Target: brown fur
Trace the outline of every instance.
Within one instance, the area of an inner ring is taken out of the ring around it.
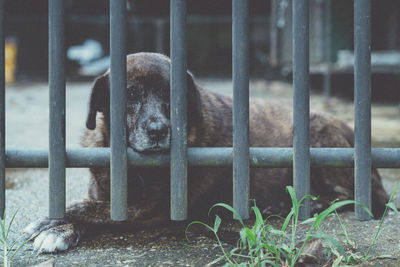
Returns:
[[[232,147],[232,99],[203,89],[194,82],[192,75],[188,74],[188,145],[192,147]],[[169,220],[169,170],[161,168],[136,168],[130,167],[128,173],[128,223],[143,225]],[[293,136],[292,109],[285,104],[262,101],[252,101],[250,105],[250,147],[291,147]],[[232,168],[201,168],[189,167],[188,183],[189,217],[205,217],[211,205],[218,202],[230,203],[232,199]],[[114,223],[109,218],[110,180],[109,169],[91,168],[89,199],[68,209],[65,221],[74,226],[74,231],[81,236],[88,232],[87,224]],[[290,207],[289,199],[284,187],[292,183],[292,168],[270,168],[268,169],[251,169],[251,198],[256,200],[257,205],[264,214],[286,213]],[[169,103],[169,96],[162,96],[162,87],[169,86],[169,59],[161,54],[141,53],[128,56],[127,67],[128,88],[137,87],[146,92],[154,89],[154,93],[160,97],[161,101]],[[312,203],[312,213],[328,207],[334,199],[354,199],[353,169],[333,168],[311,168],[311,194],[319,196],[319,201]],[[109,147],[109,85],[108,72],[96,80],[92,92],[87,125],[89,129],[84,134],[82,144],[86,147]],[[310,142],[312,147],[352,147],[354,138],[352,130],[342,122],[330,116],[312,113],[310,117]],[[373,188],[372,199],[374,216],[381,216],[388,198],[383,188],[377,171],[373,170],[372,180]],[[135,122],[140,114],[133,114],[128,108],[128,121]]]

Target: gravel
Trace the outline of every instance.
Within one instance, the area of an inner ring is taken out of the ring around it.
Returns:
[[[203,229],[190,234],[188,242],[185,235],[186,223],[170,223],[148,229],[133,229],[128,234],[105,233],[85,240],[76,248],[64,253],[45,255],[38,255],[32,251],[31,244],[26,245],[16,256],[12,266],[25,266],[41,263],[45,266],[206,266],[222,255],[212,234]],[[36,149],[48,149],[48,93],[47,84],[38,84],[19,84],[7,87],[6,98],[6,140],[7,148]],[[30,222],[46,215],[48,211],[48,169],[7,169],[7,184],[9,188],[6,193],[7,218],[18,210],[9,238],[11,242],[20,238],[22,229]],[[88,97],[92,83],[82,82],[67,84],[66,142],[68,147],[78,147],[80,137],[84,129]],[[359,266],[400,266],[400,216],[391,213],[385,220],[385,227],[371,253],[374,257],[369,261],[363,262]],[[373,122],[377,125],[373,130],[373,138],[376,143],[399,147],[400,139],[399,107],[395,105],[373,105]],[[366,251],[377,228],[378,221],[361,222],[354,220],[352,212],[340,214],[348,228],[351,239],[355,240],[357,247],[356,251]],[[67,169],[67,204],[81,200],[86,196],[88,180],[88,169]],[[352,124],[352,102],[332,98],[330,107],[325,105],[321,96],[313,94],[310,105],[316,109],[325,109]],[[262,81],[252,81],[251,86],[251,96],[266,96],[270,98],[290,98],[291,92],[289,85],[281,83],[266,84]],[[228,248],[235,244],[240,226],[230,221],[222,230],[224,239]],[[390,193],[400,176],[399,170],[383,170],[384,185]],[[202,82],[214,90],[230,93],[231,83],[225,80],[203,80]],[[339,235],[341,231],[336,218],[332,217],[324,222],[323,227],[328,233]],[[391,255],[381,259],[376,259],[381,255]],[[396,205],[400,207],[397,196]]]

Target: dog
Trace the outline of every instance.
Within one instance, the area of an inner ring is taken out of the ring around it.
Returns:
[[[68,208],[64,219],[58,220],[43,219],[28,226],[24,231],[34,239],[33,247],[40,252],[53,252],[66,250],[77,245],[84,236],[95,233],[100,225],[132,225],[137,228],[169,221],[170,197],[169,170],[164,168],[149,168],[129,167],[128,172],[128,220],[124,222],[115,222],[110,219],[110,176],[108,168],[92,168],[88,195],[87,199]],[[127,142],[129,147],[140,153],[168,153],[170,146],[170,60],[164,55],[153,53],[138,53],[127,56]],[[191,73],[187,71],[187,117],[188,147],[232,147],[232,97],[217,94],[205,90],[196,83]],[[291,147],[293,136],[292,109],[286,105],[264,101],[252,101],[250,105],[250,119],[249,142],[252,147]],[[212,205],[219,202],[232,203],[232,168],[188,167],[188,194],[189,218],[204,218]],[[256,168],[250,170],[251,182],[251,198],[256,200],[257,205],[264,214],[279,214],[289,212],[291,203],[285,191],[286,186],[292,184],[292,168]],[[87,147],[110,147],[110,114],[109,105],[110,99],[109,70],[95,80],[90,96],[89,109],[86,125],[87,129],[82,139],[82,146]],[[319,212],[336,200],[354,199],[354,176],[352,168],[311,168],[311,194],[319,196],[319,200],[311,203],[312,212]],[[312,147],[352,147],[354,140],[353,130],[344,123],[330,116],[310,113],[310,143]],[[372,212],[377,218],[383,213],[388,197],[383,187],[378,172],[372,169]]]

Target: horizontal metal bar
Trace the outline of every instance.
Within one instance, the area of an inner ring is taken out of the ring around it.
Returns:
[[[292,167],[293,152],[292,148],[278,148],[250,147],[250,167],[257,168],[271,168]],[[193,166],[202,167],[206,166],[211,167],[232,167],[232,147],[220,147],[218,148],[188,148],[188,165]],[[78,148],[74,149],[67,149],[66,154],[67,158],[66,167],[73,168],[100,167],[109,167],[110,153],[110,148]],[[354,148],[311,148],[310,150],[312,167],[329,167],[346,168],[354,166]],[[6,149],[6,168],[48,168],[48,154],[47,150],[28,150]],[[400,148],[372,148],[372,166],[376,168],[400,168]],[[152,154],[148,155],[135,152],[129,148],[128,151],[128,166],[155,167],[168,167],[170,162],[169,159],[169,154]]]

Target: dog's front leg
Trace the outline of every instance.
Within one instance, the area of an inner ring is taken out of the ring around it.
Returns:
[[[66,250],[77,245],[83,236],[87,234],[89,228],[86,220],[81,220],[95,214],[93,211],[99,211],[98,216],[105,213],[106,206],[106,202],[87,200],[86,201],[70,206],[67,210],[64,219],[54,219],[44,218],[30,224],[24,229],[24,233],[33,243],[34,250],[39,252],[50,253]],[[94,216],[92,220],[97,220]]]
[[[86,201],[70,206],[67,210],[64,219],[52,219],[46,218],[30,224],[23,231],[33,243],[34,250],[40,253],[53,253],[59,251],[63,251],[76,246],[83,237],[89,234],[95,234],[101,230],[101,226],[108,225],[128,224],[132,223],[137,224],[141,224],[156,220],[158,222],[161,218],[160,216],[152,217],[151,215],[155,206],[153,203],[140,204],[136,206],[129,207],[128,212],[128,222],[115,222],[110,219],[110,203],[105,201],[86,200]]]

